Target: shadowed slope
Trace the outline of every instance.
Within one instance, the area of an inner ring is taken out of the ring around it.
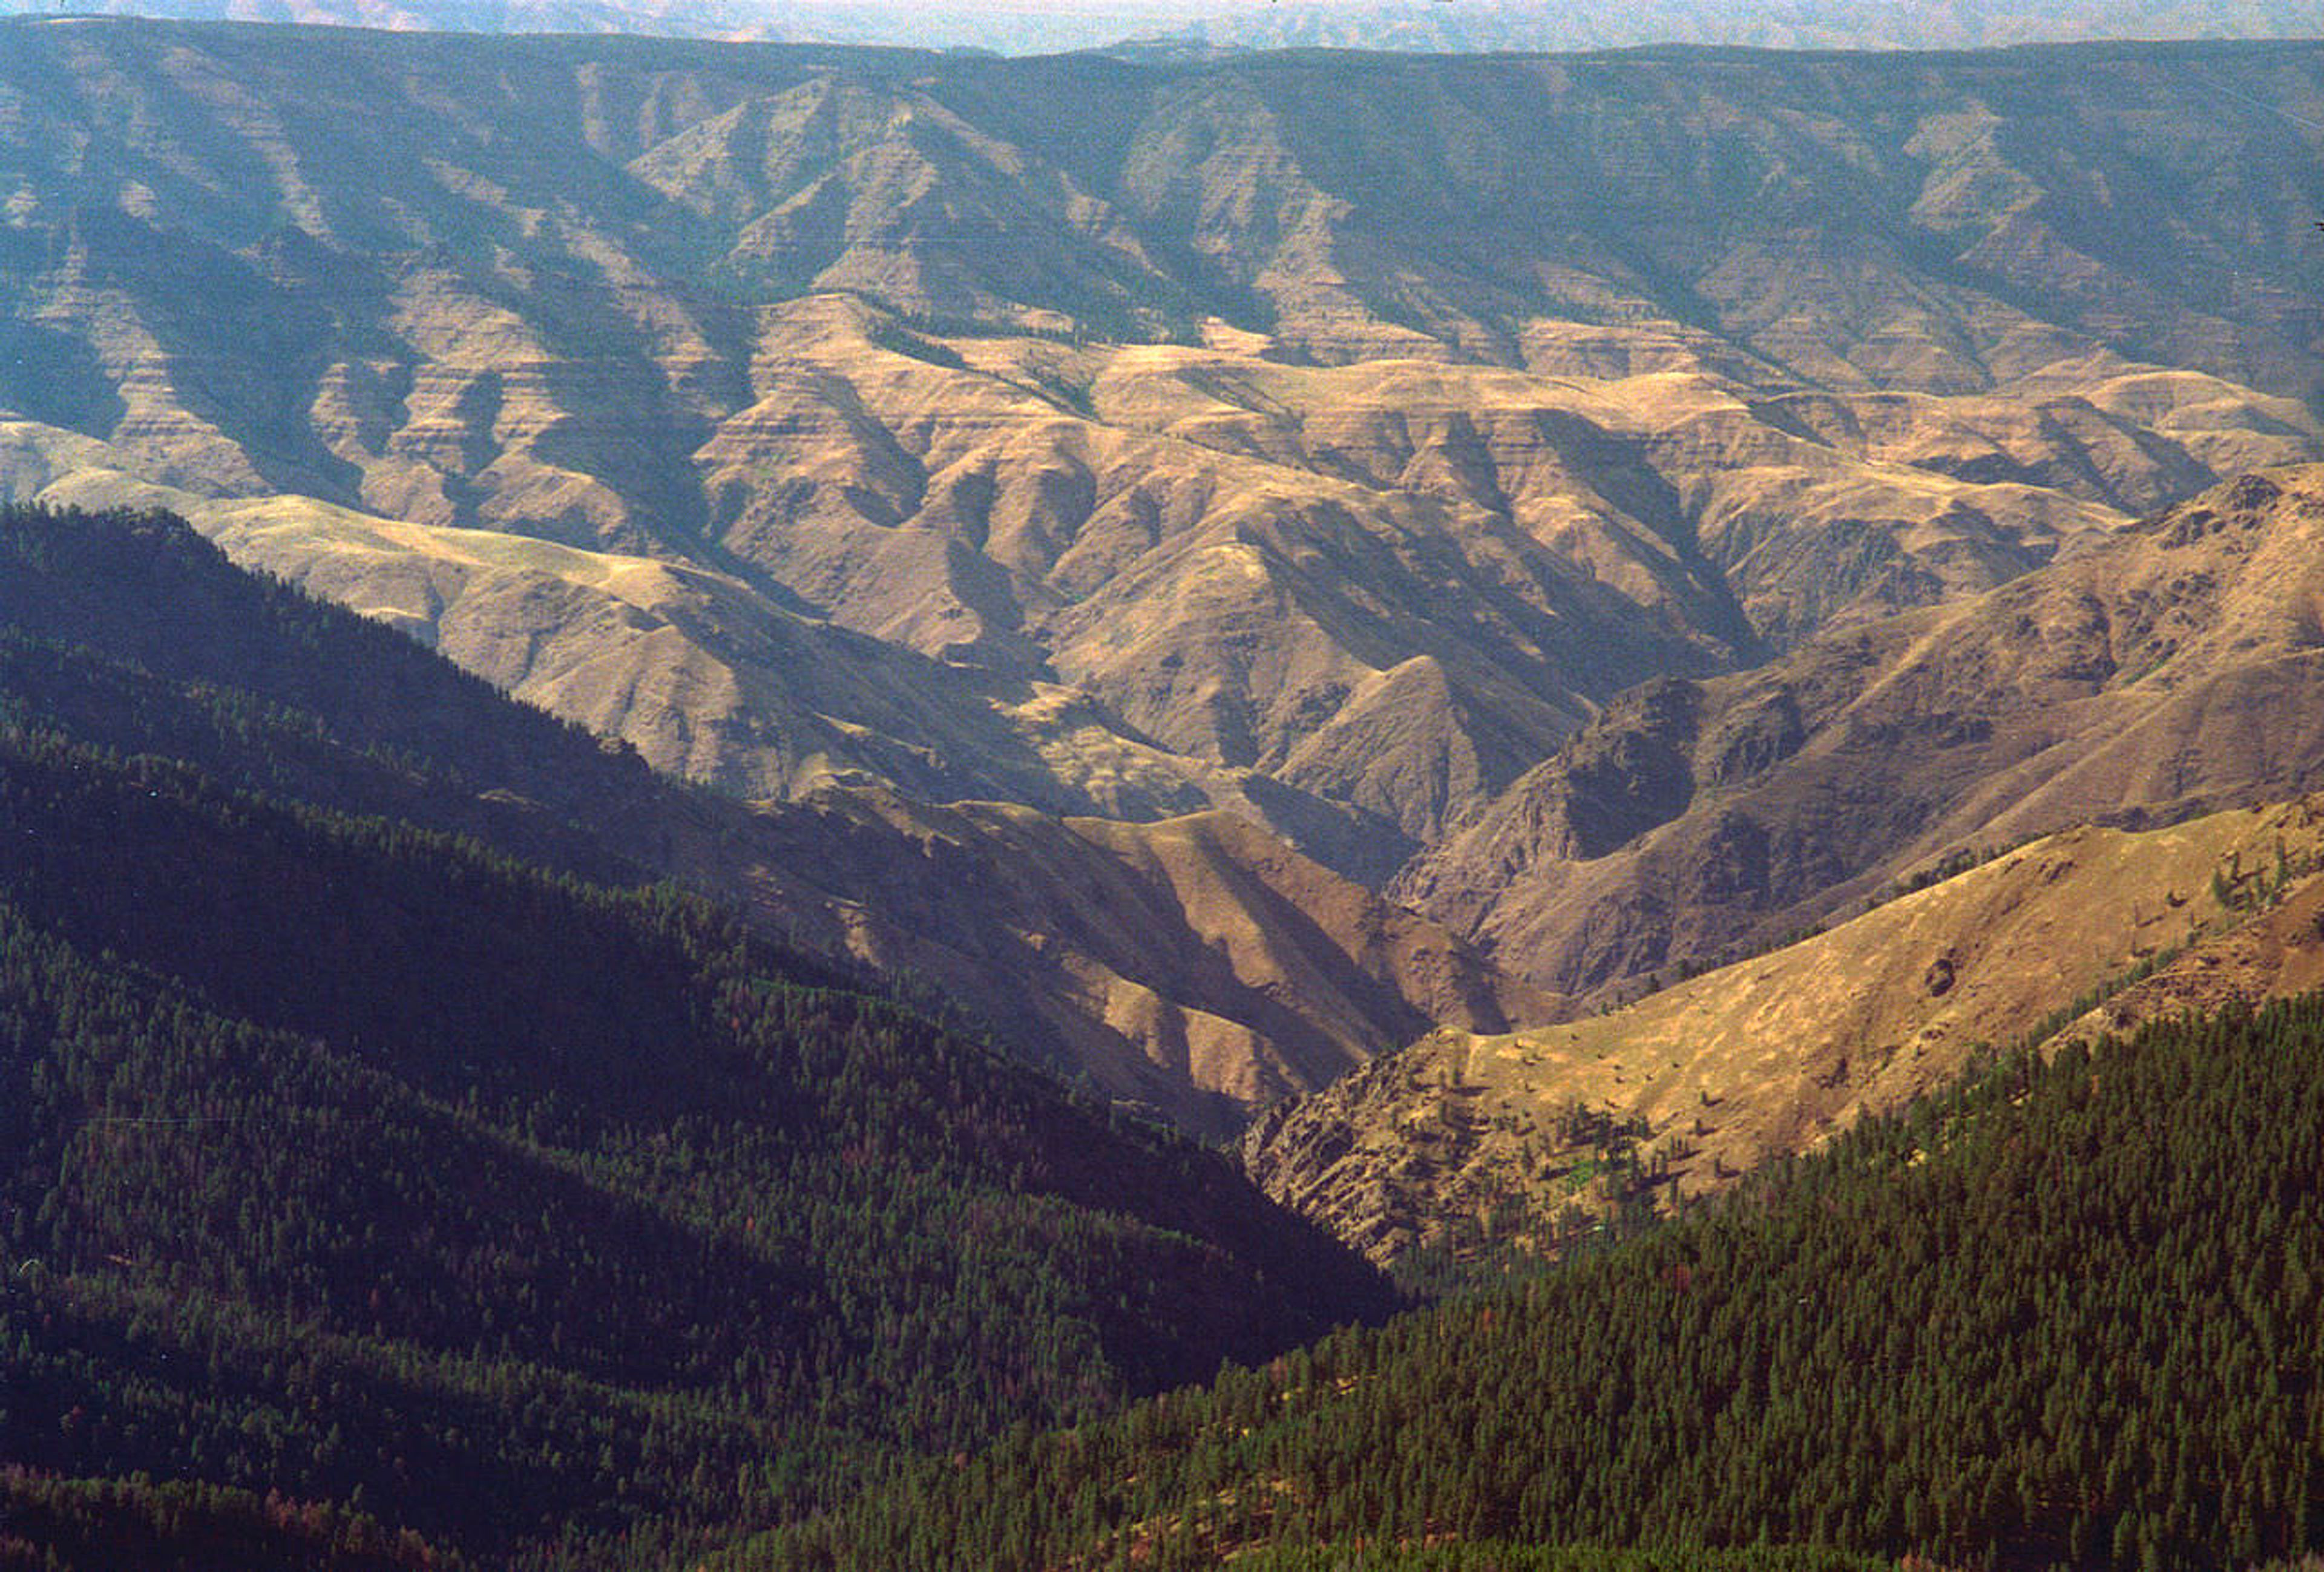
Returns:
[[[560,860],[623,869],[604,842],[507,789],[531,770],[579,800],[613,782],[647,819],[605,835],[682,832],[685,795],[374,624],[235,572],[173,519],[7,510],[0,526],[0,1248],[10,1461],[49,1474],[133,1481],[105,1502],[124,1524],[176,1502],[186,1537],[233,1530],[247,1498],[147,1491],[150,1476],[366,1508],[488,1562],[528,1562],[569,1539],[661,1538],[799,1511],[899,1454],[974,1443],[1017,1419],[1084,1415],[1387,1308],[1385,1287],[1317,1234],[1264,1202],[1215,1154],[1095,1103],[669,885],[617,890],[513,861],[472,836],[515,829]],[[32,1517],[75,1546],[71,1491],[38,1487]]]
[[[1236,1128],[1250,1107],[1319,1086],[1364,1057],[1443,1021],[1489,1030],[1543,1013],[1539,1002],[1434,925],[1388,906],[1241,819],[1216,813],[1139,826],[996,806],[931,807],[883,789],[832,787],[802,803],[749,805],[652,777],[633,754],[505,698],[384,627],[234,570],[212,547],[170,519],[32,515],[24,526],[38,543],[0,563],[0,615],[38,642],[5,650],[9,693],[71,718],[90,741],[125,753],[173,753],[250,786],[462,832],[591,878],[628,883],[659,872],[742,902],[761,928],[859,972],[861,961],[947,988],[1021,1053],[1213,1135]],[[491,606],[591,594],[615,618],[666,612],[681,628],[698,575],[503,537],[451,531],[384,584],[415,593],[438,584]],[[232,527],[300,540],[314,508],[226,507]],[[870,642],[794,619],[776,624],[849,651]],[[358,545],[374,530],[431,536],[412,527],[338,519]],[[847,668],[810,666],[798,676],[842,694]],[[213,689],[242,695],[222,718],[204,708]]]
[[[1640,689],[1513,787],[1472,827],[1406,869],[1397,890],[1540,985],[1576,993],[1787,936],[1949,855],[2095,819],[2133,824],[2289,795],[2314,786],[2319,752],[2319,537],[2324,530],[2324,469],[2304,465],[2246,477],[2148,519],[2112,543],[1978,596],[1822,638],[1749,676]]]

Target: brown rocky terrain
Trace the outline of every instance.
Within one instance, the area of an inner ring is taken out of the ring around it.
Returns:
[[[1475,824],[1408,867],[1396,890],[1543,987],[1579,995],[1766,944],[1835,916],[1943,860],[2079,823],[2158,823],[2236,804],[2281,798],[2317,785],[2324,658],[2317,621],[2324,533],[2324,467],[2307,465],[2252,474],[2158,514],[2103,546],[1978,595],[1819,638],[1757,672],[1705,683],[1664,682],[1629,694],[1498,801]]]
[[[778,606],[1018,682],[1082,690],[1114,734],[1340,802],[1422,842],[1453,828],[1613,693],[1655,674],[1710,675],[1840,622],[1987,587],[2218,477],[2314,453],[2319,295],[2298,124],[2322,112],[2324,55],[2309,47],[2157,46],[1848,60],[1673,52],[1516,60],[1284,57],[1141,65],[1089,56],[1020,61],[614,40],[503,40],[24,18],[0,55],[0,177],[8,186],[0,400],[28,422],[106,443],[124,473],[207,496],[300,495],[401,522],[488,529],[726,573]],[[575,702],[673,766],[771,792],[810,787],[829,739],[731,723],[714,682],[697,724],[632,723],[604,691]],[[1076,789],[950,756],[896,778],[1074,808]]]
[[[1504,1207],[1504,1236],[1546,1247],[1585,1231],[1621,1196],[1671,1199],[1714,1190],[1770,1156],[1809,1150],[1865,1113],[1891,1109],[1957,1077],[1978,1050],[2059,1028],[2085,1036],[2188,1012],[2200,1013],[2324,985],[2324,798],[2232,811],[2140,832],[2087,826],[2047,836],[1785,948],[1707,973],[1610,1013],[1497,1035],[1443,1029],[1312,1096],[1272,1108],[1244,1136],[1245,1165],[1264,1189],[1388,1263],[1428,1245],[1483,1246],[1485,1220]],[[2084,1014],[2091,996],[2152,970]]]
[[[607,804],[610,839],[639,860],[734,897],[799,943],[935,983],[1018,1049],[1207,1136],[1231,1134],[1256,1107],[1323,1086],[1351,1067],[1443,1021],[1487,1031],[1555,1013],[1560,1003],[1506,977],[1442,929],[1295,851],[1264,823],[1286,794],[1240,791],[1234,777],[1105,731],[1078,695],[1033,693],[975,669],[945,666],[755,601],[748,585],[706,571],[496,534],[395,523],[299,499],[210,500],[138,483],[90,464],[42,492],[55,504],[171,506],[244,560],[394,623],[524,697],[586,722],[609,690],[644,748],[665,741],[656,720],[684,745],[704,720],[817,741],[828,752],[800,762],[797,794],[752,804],[704,792],[679,814]],[[1060,778],[1155,823],[1061,815],[1022,803],[928,804],[883,784],[899,777],[930,793],[949,784],[936,764],[957,757],[1010,769],[1032,802],[1056,796]],[[923,731],[981,714],[981,731]],[[1334,826],[1293,817],[1292,825],[1328,838]],[[716,708],[688,686],[721,688]]]
[[[932,982],[1019,1042],[1038,1047],[1114,1096],[1143,1103],[1205,1136],[1236,1132],[1257,1108],[1326,1085],[1353,1067],[1443,1021],[1486,1032],[1555,1012],[1556,1002],[1506,978],[1442,929],[1300,856],[1240,815],[1216,811],[1146,824],[1049,817],[1016,805],[965,803],[936,809],[881,790],[831,790],[804,803],[761,809],[727,848],[712,847],[708,878],[726,878],[796,936]]]
[[[2073,443],[2027,434],[2052,404],[1989,395],[1794,399],[1775,414],[1702,370],[1587,377],[1411,363],[1287,368],[1238,349],[1063,347],[1035,339],[962,340],[959,370],[885,349],[863,308],[824,296],[782,310],[784,385],[703,447],[704,464],[739,513],[723,552],[685,556],[478,529],[423,507],[391,529],[317,499],[219,537],[243,557],[398,620],[494,680],[637,745],[658,765],[761,796],[810,790],[832,768],[861,770],[937,800],[979,795],[1128,818],[1250,803],[1252,771],[1286,788],[1260,816],[1342,870],[1370,879],[1467,819],[1616,692],[1662,671],[1707,676],[1808,631],[1988,587],[2117,529],[2126,515],[2100,494],[2157,501],[2218,469],[2310,451],[2316,428],[2298,409],[2191,374],[2095,367],[2068,405],[2115,413]],[[86,472],[168,473],[134,451],[23,422],[5,478],[18,494],[104,492]],[[1941,474],[2015,445],[2057,484]],[[440,567],[447,554],[522,568],[529,592],[513,596]],[[887,514],[870,499],[908,433],[918,449]],[[596,611],[614,561],[635,565],[621,615]],[[181,483],[169,500],[205,519],[229,501]],[[1056,409],[1046,384],[1077,386],[1087,414]],[[1351,826],[1388,827],[1350,861]],[[2073,485],[2063,471],[2104,469],[2106,488]],[[545,590],[553,563],[584,591]],[[2157,470],[2150,451],[2167,440],[2180,467]],[[831,400],[862,430],[833,431]]]
[[[520,697],[632,744],[658,768],[752,799],[800,796],[828,784],[884,780],[929,799],[1007,798],[1051,811],[1148,820],[1224,804],[1264,823],[1268,814],[1238,786],[1241,776],[1147,743],[1080,691],[936,659],[792,611],[740,577],[665,559],[573,547],[504,533],[402,523],[301,498],[217,499],[138,481],[88,462],[33,493],[52,504],[161,506],[185,517],[242,561],[391,623]]]
[[[1812,754],[1845,687],[1899,636],[2044,565],[2098,560],[2128,520],[2241,470],[2314,456],[2324,280],[2305,231],[2319,204],[2300,127],[2324,114],[2324,51],[2180,45],[1863,60],[1674,51],[1532,59],[997,60],[613,39],[487,39],[20,17],[0,24],[0,489],[12,497],[168,502],[248,562],[389,620],[512,690],[634,745],[657,765],[769,804],[687,849],[697,873],[834,945],[929,972],[1102,1081],[1207,1128],[1441,1020],[1480,1028],[1560,1013],[1558,998],[1818,913],[1983,827],[1966,781],[2021,757],[1961,754],[1958,814],[1890,792],[1827,848],[1762,850],[1747,815],[1658,875],[1635,854],[1720,793]],[[1522,985],[1361,893],[1433,846],[1399,888],[1535,981]],[[2221,763],[2172,813],[2286,773]],[[1816,679],[1728,676],[1792,650]],[[812,823],[852,849],[827,852],[779,827]]]

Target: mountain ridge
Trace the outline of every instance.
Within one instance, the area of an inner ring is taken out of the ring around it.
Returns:
[[[1179,1572],[1240,1559],[1304,1571],[1348,1565],[1438,1572],[1519,1567],[1817,1566],[1838,1555],[1952,1562],[2087,1557],[2094,1567],[2180,1559],[2259,1566],[2313,1550],[2318,1200],[2307,1157],[2324,1126],[2316,1068],[2324,1014],[2312,994],[2249,1013],[2157,1027],[2054,1057],[2007,1054],[1965,1084],[1892,1117],[1865,1121],[1818,1154],[1774,1165],[1737,1196],[1547,1273],[1531,1273],[1132,1410],[1111,1424],[998,1446],[961,1470],[926,1470],[835,1516],[744,1542],[712,1564],[843,1571],[891,1565],[927,1544],[1020,1565],[1096,1566],[1126,1557]]]
[[[2315,924],[2324,896],[2324,801],[2310,796],[2136,831],[2084,825],[1990,850],[1983,860],[1784,946],[1688,978],[1623,1007],[1489,1036],[1441,1029],[1314,1094],[1268,1109],[1243,1136],[1244,1165],[1264,1190],[1387,1264],[1443,1256],[1487,1264],[1570,1250],[1625,1209],[1674,1209],[1950,1087],[1987,1054],[2025,1044],[2047,1053],[2191,1016],[2210,1017],[2324,987],[2324,951]]]
[[[1248,816],[1337,876],[1370,887],[1477,844],[1492,804],[1577,732],[1604,742],[1625,692],[1655,678],[1695,684],[2069,560],[2212,479],[2317,454],[2318,317],[2301,122],[2324,114],[2324,55],[2190,45],[1895,59],[1668,54],[1447,60],[1315,54],[1162,65],[565,38],[517,40],[17,19],[0,54],[1,492],[60,501],[169,502],[257,565],[376,612],[676,772],[798,805],[849,791],[851,887],[762,867],[736,848],[783,834],[703,810],[665,851],[773,917],[788,902],[816,947],[945,973],[1024,1041],[1210,1131],[1420,1025],[1352,963],[1313,1016],[1277,1034],[1272,963],[1192,993],[1124,945],[1083,951],[1068,931],[1107,924],[1074,888],[1042,898],[990,871],[1006,906],[921,934],[877,892],[919,878],[930,844],[1024,855],[1032,830],[942,804],[1016,800],[1043,811],[1042,856],[1111,880],[1068,819],[1135,820],[1185,850],[1174,818],[1221,810]],[[1569,965],[1435,880],[1436,915],[1530,976],[1493,981],[1484,956],[1403,930],[1508,1020],[1655,963],[1632,931]],[[1189,885],[1107,831],[1178,945],[1260,886],[1213,869]],[[1618,740],[1562,822],[1578,849],[1640,828]],[[1781,704],[1740,726],[1722,769],[1789,745]],[[997,945],[1044,980],[1030,997],[977,975]],[[1738,823],[1716,876],[1748,887],[1758,854]]]
[[[953,5],[907,11],[888,5],[782,0],[682,6],[646,0],[512,0],[484,11],[439,0],[338,0],[333,4],[281,0],[145,0],[134,13],[182,20],[226,19],[429,31],[611,34],[975,51],[1017,55],[1093,51],[1131,60],[1188,59],[1298,47],[1421,52],[1540,52],[1604,49],[1748,47],[1787,51],[2024,47],[2066,39],[2296,38],[2312,34],[2312,18],[2279,0],[2220,12],[2160,0],[2098,0],[2032,15],[1953,5],[1871,14],[1841,0],[1746,14],[1676,0],[1633,8],[1618,17],[1580,15],[1546,5],[1511,5],[1487,13],[1440,5],[1336,3],[1283,5],[1086,3],[1000,15]],[[103,0],[82,13],[122,15],[129,0]]]
[[[875,961],[919,997],[938,983],[1020,1053],[1213,1135],[1237,1128],[1250,1105],[1314,1086],[1441,1018],[1487,1026],[1538,1012],[1532,997],[1433,924],[1394,909],[1240,820],[1125,825],[998,805],[936,809],[887,791],[844,787],[798,804],[748,804],[652,776],[636,753],[503,697],[383,626],[248,579],[185,526],[156,514],[138,524],[154,538],[127,572],[108,532],[14,565],[0,584],[0,610],[15,630],[66,647],[23,650],[1,662],[23,697],[61,706],[103,744],[135,754],[155,746],[118,717],[170,715],[174,747],[226,776],[472,836],[588,878],[630,886],[659,875],[742,905],[762,931],[853,977]],[[259,654],[203,621],[280,620],[299,605],[296,624],[374,676],[366,692],[316,653],[300,663]],[[265,724],[185,712],[168,682],[261,692],[281,712]],[[93,685],[74,675],[73,644],[125,651],[147,671]],[[343,746],[317,712],[365,718]],[[131,613],[119,602],[134,592],[169,612]]]
[[[11,1523],[73,1538],[90,1512],[161,1542],[249,1529],[259,1492],[289,1489],[351,1536],[424,1560],[406,1525],[479,1564],[546,1564],[583,1540],[609,1566],[813,1503],[905,1455],[981,1442],[1016,1419],[1090,1413],[1392,1306],[1385,1283],[1251,1191],[1217,1154],[1056,1081],[852,972],[784,946],[669,883],[615,888],[507,857],[463,802],[506,803],[501,763],[568,783],[586,802],[593,774],[654,788],[643,768],[344,611],[235,572],[178,520],[5,509],[0,533],[0,1322],[11,1472]],[[384,797],[418,807],[421,823],[376,813]],[[254,1536],[288,1555],[299,1535]]]
[[[1667,689],[1674,702],[1655,707],[1637,697],[1528,776],[1471,829],[1406,868],[1396,890],[1539,985],[1572,995],[1769,941],[1823,919],[1947,854],[2089,820],[2147,823],[2310,789],[2300,702],[2315,675],[2305,545],[2324,516],[2324,469],[2309,464],[2251,474],[2153,516],[2112,541],[1985,593],[1823,637],[1754,673]],[[1592,838],[1576,839],[1571,823],[1645,802],[1657,806]]]

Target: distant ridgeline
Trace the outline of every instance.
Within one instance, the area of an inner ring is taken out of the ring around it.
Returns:
[[[1210,1377],[1223,1359],[1259,1361],[1391,1306],[1383,1282],[1323,1235],[1264,1202],[1215,1154],[1108,1115],[921,1014],[755,937],[719,909],[666,887],[608,887],[626,869],[582,823],[609,800],[649,804],[669,787],[583,734],[512,703],[393,633],[241,573],[172,519],[0,510],[0,1568],[633,1565],[842,1502],[905,1458],[978,1446],[1013,1424],[1094,1423],[1130,1396]]]
[[[942,1469],[716,1562],[724,1567],[1213,1567],[1247,1545],[1275,1548],[1237,1567],[1383,1569],[1776,1567],[1766,1547],[1812,1545],[1958,1567],[2242,1567],[2315,1552],[2324,1531],[2324,999],[2310,997],[2246,1016],[2149,1028],[2128,1042],[2010,1059],[1973,1085],[1858,1127],[1817,1156],[1782,1163],[1727,1202],[1531,1283],[1417,1312],[1067,1433],[1010,1442],[964,1470]],[[1620,1556],[1494,1549],[1504,1545],[1641,1547]]]
[[[637,806],[661,786],[634,755],[503,694],[390,629],[276,581],[235,569],[217,548],[169,514],[0,508],[0,718],[122,755],[152,754],[189,761],[232,786],[477,836],[530,860],[604,882],[642,882],[637,864],[608,851],[590,823]]]

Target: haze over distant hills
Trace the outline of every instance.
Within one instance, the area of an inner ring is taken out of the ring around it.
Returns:
[[[1011,55],[1120,46],[1183,50],[1254,50],[1301,47],[1449,52],[1551,51],[1670,43],[1722,44],[1779,49],[1939,49],[1990,47],[2029,42],[2132,39],[2312,37],[2318,29],[2312,9],[2286,0],[2196,5],[2182,0],[2036,0],[2000,8],[1972,3],[1891,6],[1850,0],[1797,0],[1747,5],[1672,0],[1606,8],[1545,3],[1487,4],[1482,0],[1348,0],[1318,5],[1271,0],[945,0],[920,6],[828,0],[105,0],[62,8],[14,0],[4,9],[28,14],[47,10],[175,18],[338,24],[401,30],[602,33],[988,50]]]

